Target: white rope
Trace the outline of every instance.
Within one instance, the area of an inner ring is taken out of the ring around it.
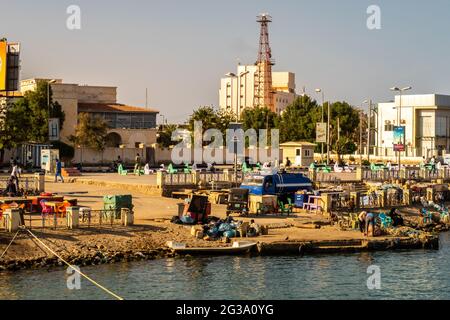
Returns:
[[[5,250],[0,257],[1,260],[3,257],[6,253],[14,241],[17,236],[21,230],[19,229],[16,233],[13,238],[9,244],[6,248]]]
[[[124,299],[111,291],[98,283],[83,273],[66,261],[60,256],[50,248],[38,238],[28,229],[24,229],[29,232],[32,237],[34,238],[40,243],[48,250],[57,257],[64,263],[89,281],[103,290],[114,297],[119,300],[124,300]]]

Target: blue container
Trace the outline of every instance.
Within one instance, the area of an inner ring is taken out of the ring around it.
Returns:
[[[295,207],[299,208],[303,208],[304,203],[307,203],[308,199],[309,198],[307,194],[295,194],[295,203],[294,201]]]

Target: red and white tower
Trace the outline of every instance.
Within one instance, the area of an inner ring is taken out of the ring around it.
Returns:
[[[274,65],[274,61],[272,58],[272,54],[269,42],[269,33],[268,26],[272,21],[272,17],[265,13],[257,16],[257,22],[261,24],[260,35],[260,41],[258,59],[256,63],[257,69],[255,77],[254,107],[266,107],[275,112],[274,97],[272,86],[272,66]]]

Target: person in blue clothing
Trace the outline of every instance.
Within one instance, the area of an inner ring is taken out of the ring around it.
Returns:
[[[55,183],[58,182],[58,177],[60,177],[62,182],[63,184],[64,182],[64,180],[62,174],[62,166],[61,161],[58,160],[60,159],[56,159],[56,163],[55,178]]]

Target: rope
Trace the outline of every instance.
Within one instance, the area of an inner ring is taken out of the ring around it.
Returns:
[[[109,294],[118,300],[124,300],[124,299],[111,291],[98,283],[86,275],[82,272],[76,269],[76,268],[66,261],[60,256],[50,248],[38,238],[28,229],[24,229],[29,232],[31,236],[35,239],[41,244],[49,251],[57,257],[64,263],[89,281]]]
[[[17,236],[21,230],[19,229],[16,233],[11,241],[8,245],[5,250],[0,257],[1,260],[3,257],[6,253],[14,241]]]

